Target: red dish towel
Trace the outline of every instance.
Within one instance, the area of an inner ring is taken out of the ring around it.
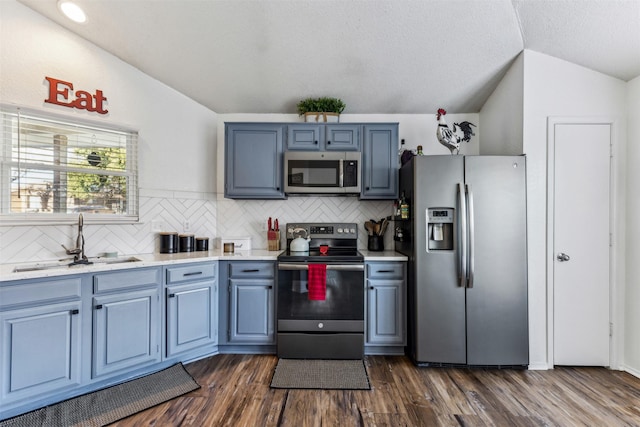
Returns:
[[[326,264],[308,264],[308,300],[317,300],[324,301],[326,298]]]

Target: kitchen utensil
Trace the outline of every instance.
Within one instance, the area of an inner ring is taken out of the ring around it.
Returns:
[[[379,235],[383,236],[384,235],[389,224],[389,220],[385,218],[385,219],[382,220],[382,223],[381,228],[379,232]]]
[[[368,231],[368,235],[373,235],[374,231],[374,227],[372,222],[370,221],[366,221],[364,224],[365,229]]]

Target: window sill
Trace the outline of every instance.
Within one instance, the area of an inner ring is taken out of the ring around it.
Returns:
[[[77,225],[79,214],[61,214],[55,215],[49,214],[45,214],[41,216],[32,214],[31,215],[17,214],[0,215],[0,226],[26,226],[49,225]],[[118,216],[83,213],[83,221],[85,225],[98,224],[136,224],[140,223],[139,216],[135,215],[128,216],[124,215]]]

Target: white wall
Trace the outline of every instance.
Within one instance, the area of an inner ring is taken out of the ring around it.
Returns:
[[[628,83],[627,99],[628,123],[627,166],[627,177],[626,250],[626,268],[625,311],[625,335],[624,368],[640,378],[640,262],[640,192],[640,142],[640,76]]]
[[[518,155],[523,154],[523,115],[524,55],[520,54],[505,75],[483,106],[480,112],[480,126],[483,130],[480,145],[480,155]]]
[[[78,119],[96,121],[137,130],[139,134],[140,223],[132,226],[91,225],[89,220],[85,228],[89,255],[114,249],[124,253],[145,253],[155,251],[155,238],[148,221],[159,217],[167,230],[183,231],[182,226],[185,219],[191,219],[193,233],[209,237],[215,236],[216,140],[217,117],[215,113],[163,84],[13,0],[1,0],[0,5],[0,101]],[[3,241],[0,262],[12,262],[62,257],[60,243],[69,244],[74,238],[74,227],[66,226],[18,227],[0,226]],[[104,115],[43,103],[49,92],[45,75],[74,83],[74,88],[90,91],[101,89],[107,98],[108,115]]]
[[[547,293],[546,272],[548,257],[546,250],[547,184],[547,118],[551,116],[585,116],[610,117],[616,120],[614,127],[614,147],[613,178],[615,186],[613,191],[614,215],[614,252],[618,255],[614,267],[614,287],[618,292],[614,297],[614,333],[619,334],[623,326],[623,309],[624,275],[625,189],[626,109],[625,98],[626,86],[625,82],[555,58],[532,51],[526,50],[524,54],[524,68],[523,151],[527,154],[529,287],[530,345],[530,362],[532,366],[544,368],[552,363],[547,354]],[[619,343],[614,350],[614,359],[620,352]],[[615,342],[623,341],[619,335]]]

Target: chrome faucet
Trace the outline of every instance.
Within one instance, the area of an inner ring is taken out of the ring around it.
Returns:
[[[76,240],[75,248],[70,249],[63,245],[62,246],[66,251],[67,255],[74,255],[74,261],[69,265],[84,264],[93,264],[88,259],[85,254],[84,245],[85,247],[85,240],[83,234],[83,215],[79,213],[78,224],[78,234]]]

